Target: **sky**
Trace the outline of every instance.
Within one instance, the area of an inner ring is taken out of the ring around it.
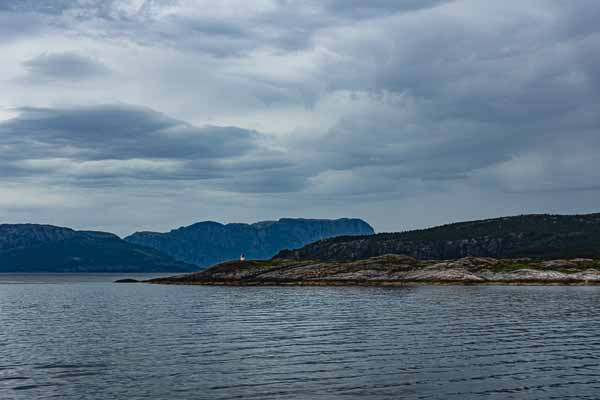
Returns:
[[[527,213],[583,213],[600,211],[600,4],[597,0],[305,0],[0,0],[0,223],[43,223],[126,234],[140,230],[163,231],[200,221],[250,222],[288,217],[323,218],[356,217],[365,219],[378,231],[399,231],[457,221]]]

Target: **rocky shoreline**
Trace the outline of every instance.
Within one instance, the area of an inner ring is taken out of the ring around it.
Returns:
[[[600,285],[600,260],[579,258],[570,260],[500,259],[476,257],[467,257],[455,260],[432,260],[422,261],[406,256],[390,254],[358,261],[344,262],[300,261],[284,259],[276,259],[264,261],[233,261],[220,264],[200,272],[163,278],[152,279],[145,282],[155,284],[243,286],[393,286],[416,285]]]

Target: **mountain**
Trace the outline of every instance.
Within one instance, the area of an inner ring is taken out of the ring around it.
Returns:
[[[145,232],[138,232],[124,239],[128,242],[150,247],[160,250],[178,260],[202,266],[208,266],[228,260],[238,259],[243,252],[247,258],[256,259],[268,259],[283,249],[300,247],[314,241],[341,235],[370,235],[374,233],[373,228],[363,220],[346,218],[334,220],[312,219],[298,219],[284,218],[277,221],[265,221],[252,224],[233,223],[224,225],[216,222],[202,222],[173,230],[167,233]]]
[[[197,267],[176,261],[154,249],[126,242],[114,234],[102,232],[78,231],[66,228],[47,225],[25,224],[0,224],[0,272],[174,272],[193,271]]]
[[[388,254],[403,254],[423,260],[428,259],[456,259],[469,256],[503,258],[529,257],[539,259],[585,257],[600,258],[600,214],[574,215],[556,215],[534,214],[457,223],[427,229],[395,233],[383,233],[369,236],[351,237],[338,237],[313,243],[299,249],[282,251],[276,257],[298,260],[348,261],[365,259]]]

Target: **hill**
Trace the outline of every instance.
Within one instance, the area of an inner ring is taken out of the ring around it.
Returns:
[[[215,222],[201,222],[165,233],[149,232],[138,232],[124,239],[129,242],[154,248],[178,260],[202,266],[208,266],[228,260],[238,259],[243,252],[247,258],[258,259],[269,259],[283,249],[300,247],[315,241],[341,235],[370,235],[374,233],[373,228],[363,220],[346,218],[334,220],[316,219],[300,219],[284,218],[277,221],[265,221],[252,224],[235,223],[226,225]]]
[[[114,234],[102,232],[80,231],[48,225],[24,224],[1,224],[0,229],[0,272],[165,272],[194,271],[195,267],[184,263],[178,262],[154,249],[144,247],[126,242]]]
[[[420,230],[355,237],[340,237],[319,241],[295,250],[286,250],[279,253],[276,257],[299,260],[350,261],[370,258],[392,253],[407,255],[423,260],[428,259],[456,259],[469,256],[503,258],[530,257],[538,259],[547,259],[585,257],[596,258],[600,257],[600,214],[574,215],[557,215],[535,214],[456,223]]]

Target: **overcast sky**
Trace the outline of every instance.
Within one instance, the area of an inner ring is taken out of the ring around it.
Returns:
[[[137,230],[166,230],[198,221],[247,222],[284,217],[360,217],[371,223],[377,231],[396,231],[467,219],[536,212],[568,213],[600,211],[600,2],[596,0],[307,0],[0,0],[0,223],[37,222],[127,234]]]

